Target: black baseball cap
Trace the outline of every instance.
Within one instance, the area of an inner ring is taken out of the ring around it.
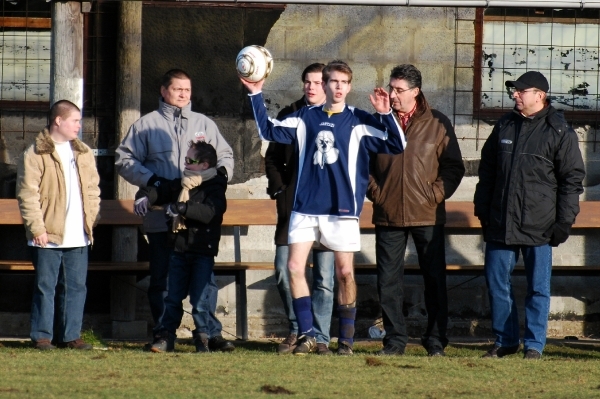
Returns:
[[[547,80],[541,72],[535,71],[529,71],[520,76],[516,81],[506,81],[505,85],[508,87],[514,87],[518,89],[523,90],[531,88],[535,88],[547,93],[549,90],[549,85]]]

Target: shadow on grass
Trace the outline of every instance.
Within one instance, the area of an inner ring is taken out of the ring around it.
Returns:
[[[29,349],[33,348],[33,345],[31,341],[27,340],[22,340],[24,341],[2,341],[0,344],[0,348],[5,348],[24,349]]]

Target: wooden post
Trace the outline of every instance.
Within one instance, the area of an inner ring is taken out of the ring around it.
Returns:
[[[116,103],[116,122],[117,142],[121,142],[126,135],[129,128],[140,116],[141,90],[141,67],[142,1],[124,1],[120,3],[117,57],[118,62]],[[135,321],[136,293],[136,276],[113,276],[111,282],[111,313],[113,338],[145,338],[147,334],[147,321]],[[137,227],[113,227],[112,261],[137,261]],[[115,174],[115,199],[133,199],[137,189]]]
[[[51,104],[59,100],[64,99],[71,101],[81,108],[83,104],[83,16],[80,2],[70,1],[66,2],[52,2],[51,56],[50,99]]]

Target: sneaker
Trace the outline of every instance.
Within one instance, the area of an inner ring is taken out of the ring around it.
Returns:
[[[232,342],[224,339],[220,334],[209,339],[208,343],[208,347],[210,351],[215,351],[230,352],[235,350],[235,347]]]
[[[80,338],[77,339],[72,341],[60,343],[58,346],[61,348],[75,349],[78,350],[89,350],[94,349],[92,345],[87,343]]]
[[[156,336],[154,341],[151,346],[150,351],[155,353],[170,352],[174,352],[174,345],[175,341],[174,337],[167,333],[168,332],[164,332]]]
[[[533,349],[530,349],[526,350],[524,355],[524,359],[535,360],[540,360],[542,356],[543,355],[539,352]]]
[[[318,355],[322,355],[326,356],[334,354],[333,353],[329,348],[327,344],[323,343],[317,343],[317,347],[316,352]]]
[[[293,352],[297,345],[298,340],[297,338],[297,334],[291,333],[279,344],[277,351],[280,354],[287,354]]]
[[[305,355],[309,353],[317,352],[317,345],[315,337],[308,336],[304,336],[299,339],[297,347],[293,350],[293,354],[298,355]]]
[[[143,349],[143,351],[147,352],[151,351],[152,346],[154,342],[155,342],[161,337],[160,332],[155,334],[152,341],[145,344],[144,345],[142,349]]]
[[[50,340],[48,339],[39,339],[41,340],[34,341],[34,346],[35,348],[43,351],[48,350],[52,350],[56,349],[56,346],[52,345]]]
[[[445,356],[445,352],[444,349],[438,347],[434,347],[429,349],[428,350],[428,356],[431,357],[443,357]]]
[[[376,355],[383,356],[404,355],[405,349],[389,343],[387,343],[381,350],[376,353]]]
[[[346,341],[339,341],[338,344],[337,354],[346,356],[349,355],[353,355],[352,345],[350,344]]]
[[[506,347],[503,347],[495,345],[494,347],[487,352],[481,357],[486,358],[501,358],[505,356],[517,353],[519,350],[519,345]]]
[[[209,347],[209,342],[208,335],[205,333],[194,333],[193,336],[193,340],[196,350],[197,353],[210,352]]]

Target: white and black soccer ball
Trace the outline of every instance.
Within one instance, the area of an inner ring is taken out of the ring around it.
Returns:
[[[271,72],[273,68],[273,58],[270,52],[264,47],[256,45],[252,45],[244,48],[238,53],[236,60],[236,68],[239,76],[248,81],[253,82],[257,82],[267,77]]]

